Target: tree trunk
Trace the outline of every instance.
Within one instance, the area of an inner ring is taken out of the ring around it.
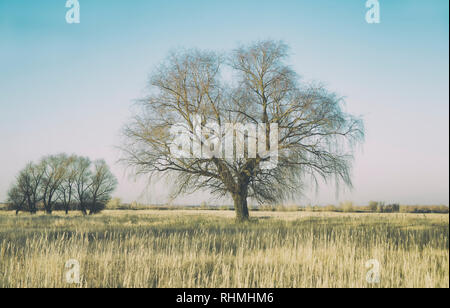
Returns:
[[[83,215],[86,216],[88,214],[87,211],[85,204],[82,202],[80,202],[80,209]]]
[[[32,203],[30,206],[30,213],[33,215],[37,213],[37,208],[35,203]]]
[[[47,203],[45,203],[44,206],[45,211],[47,215],[51,215],[52,213],[51,205]]]
[[[249,220],[249,213],[247,204],[247,200],[246,193],[237,193],[233,195],[233,196],[235,212],[236,212],[236,218],[238,222],[244,222]]]

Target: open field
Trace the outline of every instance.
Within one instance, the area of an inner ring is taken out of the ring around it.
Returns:
[[[57,212],[53,216],[21,214],[17,217],[11,212],[0,212],[0,287],[444,287],[449,288],[449,216],[440,214],[375,214],[292,212],[252,212],[252,222],[239,225],[234,222],[234,213],[230,211],[159,211],[106,211],[99,215],[84,217],[74,213],[67,216]],[[81,265],[81,285],[69,285],[65,280],[65,262],[75,258]],[[366,261],[376,259],[380,264],[380,284],[369,284],[366,280]]]

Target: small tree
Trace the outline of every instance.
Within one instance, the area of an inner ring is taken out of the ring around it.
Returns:
[[[106,206],[108,207],[106,208],[114,209],[118,209],[121,205],[122,204],[122,200],[119,198],[114,198],[112,199],[108,202]]]
[[[27,200],[27,197],[21,189],[17,186],[12,186],[8,192],[8,197],[7,201],[8,205],[9,208],[15,210],[16,214],[17,216],[19,212],[19,211],[23,211]]]
[[[62,202],[66,215],[68,214],[70,208],[74,198],[75,188],[75,182],[77,178],[77,173],[76,164],[77,157],[74,155],[70,155],[72,156],[66,157],[66,161],[65,166],[66,170],[65,175],[63,179],[58,188],[58,199]]]
[[[354,203],[350,201],[345,201],[347,202],[342,202],[340,205],[340,209],[341,207],[342,211],[347,213],[352,212],[355,210]]]
[[[392,209],[394,213],[399,213],[400,211],[400,204],[396,203],[394,204],[392,204]]]
[[[380,213],[384,213],[386,211],[386,207],[384,202],[379,202],[377,208],[377,212]]]
[[[89,158],[85,157],[77,157],[74,163],[74,167],[76,171],[75,179],[74,186],[75,184],[76,197],[79,203],[79,208],[83,215],[88,215],[88,205],[90,198],[90,191],[92,183],[91,176],[92,178],[92,171],[90,170],[91,166],[91,162]]]
[[[373,212],[373,213],[377,212],[379,202],[374,201],[370,201],[369,204],[369,211]]]
[[[38,209],[37,207],[38,203],[42,200],[41,190],[41,186],[44,176],[44,170],[41,165],[36,165],[32,163],[28,163],[24,169],[20,172],[17,178],[17,184],[13,188],[12,195],[20,196],[25,198],[26,210],[32,214],[36,213]],[[23,206],[19,210],[25,209]]]
[[[41,185],[42,197],[44,208],[47,214],[52,214],[53,208],[53,204],[57,198],[58,189],[60,189],[64,180],[66,177],[68,158],[64,153],[59,155],[54,155],[48,156],[42,159],[40,165],[43,170],[44,174]]]
[[[387,213],[396,213],[400,211],[400,205],[398,204],[389,204],[384,207],[384,212]]]
[[[103,210],[108,202],[111,198],[111,194],[115,189],[117,185],[117,181],[116,177],[112,174],[108,166],[104,160],[95,160],[91,178],[91,182],[89,186],[89,194],[90,198],[89,209],[89,214],[91,215],[99,212]]]

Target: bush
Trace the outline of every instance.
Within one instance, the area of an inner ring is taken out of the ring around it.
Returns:
[[[327,205],[324,209],[324,211],[329,212],[337,212],[338,210],[336,206],[334,205]]]
[[[405,213],[417,213],[422,214],[431,213],[448,214],[449,212],[449,207],[447,206],[442,205],[440,206],[400,206],[400,212]]]
[[[275,207],[271,205],[265,204],[261,205],[259,207],[260,212],[261,211],[275,211]]]
[[[6,203],[4,204],[0,204],[0,211],[5,211],[14,210],[14,205],[10,203]]]
[[[392,212],[397,213],[401,212],[400,211],[400,205],[397,203],[391,205],[392,211]]]
[[[379,202],[377,208],[377,212],[380,213],[384,213],[385,211],[385,207],[386,207],[384,203],[385,202]]]
[[[96,202],[98,203],[91,203],[87,204],[87,208],[89,209],[89,213],[90,215],[95,214],[97,214],[104,210],[106,208],[106,204],[104,203]]]
[[[379,204],[379,202],[375,201],[370,201],[369,204],[368,208],[370,212],[375,212],[373,213],[377,212]]]
[[[289,212],[298,211],[299,209],[299,207],[294,205],[278,205],[275,207],[275,211],[282,212]]]
[[[60,202],[54,204],[54,211],[65,211],[65,209],[66,209],[64,204]],[[79,204],[72,202],[72,203],[68,205],[68,210],[71,211],[75,211],[79,210]]]
[[[305,211],[309,212],[313,212],[314,211],[314,207],[312,205],[308,205],[305,207]]]
[[[114,198],[110,200],[107,204],[107,208],[112,209],[119,209],[122,203],[121,199],[119,198]]]
[[[341,202],[340,207],[342,211],[347,213],[352,212],[354,212],[355,208],[354,210],[354,203],[350,201],[347,201],[342,203]]]

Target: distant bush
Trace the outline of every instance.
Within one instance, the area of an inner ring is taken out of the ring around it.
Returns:
[[[223,205],[219,207],[219,210],[230,211],[228,210],[233,210],[233,206]]]
[[[117,209],[121,206],[122,202],[120,198],[115,198],[111,199],[106,205],[108,209]]]
[[[387,213],[396,213],[400,212],[400,205],[398,204],[389,204],[384,207],[384,212]]]
[[[342,211],[347,213],[352,212],[356,211],[355,210],[355,207],[353,202],[349,201],[345,201],[347,202],[342,202],[340,205],[340,207]]]
[[[5,204],[0,203],[0,211],[14,210],[11,208],[10,209],[10,205],[5,203]]]
[[[88,210],[89,208],[89,213],[90,215],[95,214],[97,214],[104,210],[106,208],[106,204],[102,202],[97,202],[95,203],[88,203],[87,206]]]
[[[368,210],[371,212],[375,212],[373,213],[377,212],[379,204],[380,204],[380,202],[374,201],[370,201],[369,203]]]
[[[421,213],[419,214],[433,213],[448,214],[449,212],[449,207],[447,206],[442,205],[440,206],[400,206],[400,212],[405,213]]]
[[[380,213],[384,213],[385,211],[385,207],[386,207],[384,203],[383,202],[379,202],[377,206],[377,212]]]
[[[335,212],[339,211],[337,207],[334,205],[326,205],[328,206],[324,207],[324,211],[327,212]]]
[[[259,209],[257,210],[264,211],[274,211],[276,210],[274,206],[266,204],[263,204],[257,207]]]
[[[275,207],[275,211],[282,212],[291,212],[298,211],[301,209],[298,206],[294,205],[278,205]]]
[[[305,208],[305,211],[310,212],[314,212],[315,209],[316,208],[311,205],[307,205]]]
[[[72,203],[66,205],[60,202],[58,202],[54,204],[54,211],[65,211],[66,209],[70,211],[75,211],[79,210],[79,204],[77,203],[72,202]],[[42,210],[44,210],[43,206],[37,206]]]

